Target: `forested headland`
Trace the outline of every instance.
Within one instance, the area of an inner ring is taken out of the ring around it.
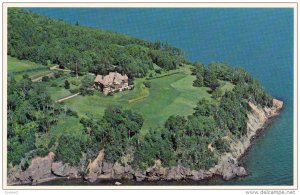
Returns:
[[[189,62],[185,57],[183,51],[166,43],[145,41],[117,33],[82,26],[78,24],[69,24],[60,20],[56,20],[20,9],[14,8],[8,8],[8,55],[21,60],[27,60],[47,66],[56,65],[63,69],[67,69],[84,77],[78,89],[87,97],[94,94],[86,90],[91,88],[94,81],[88,78],[87,73],[105,74],[112,70],[127,74],[133,84],[137,78],[145,79],[141,83],[141,89],[149,93],[156,90],[153,80],[176,76],[177,72],[167,73],[176,70],[181,71],[183,67],[191,71],[188,78],[193,78],[193,83],[186,87],[195,90],[202,89],[206,98],[201,98],[194,108],[192,114],[180,115],[173,111],[161,127],[142,128],[147,118],[137,110],[118,105],[108,105],[101,117],[90,114],[78,113],[66,104],[56,103],[46,89],[52,81],[61,77],[66,73],[57,72],[53,78],[46,78],[39,82],[34,82],[25,72],[20,79],[15,79],[14,73],[8,74],[8,100],[7,105],[8,123],[7,127],[8,143],[8,165],[19,165],[24,170],[28,167],[32,158],[36,156],[43,156],[50,152],[55,153],[55,160],[75,166],[87,167],[90,159],[94,159],[101,149],[105,149],[105,160],[111,163],[121,161],[122,157],[129,155],[131,160],[127,162],[135,169],[144,170],[153,165],[158,158],[165,167],[180,165],[196,170],[209,168],[216,165],[221,155],[232,150],[227,139],[236,140],[242,138],[246,133],[248,116],[251,110],[248,105],[248,101],[262,108],[272,106],[272,98],[252,76],[244,70],[225,63],[214,62],[206,65],[199,62]],[[61,133],[52,130],[54,126],[59,126],[60,118],[71,119],[77,126],[62,127],[70,133]],[[64,80],[64,88],[69,91],[70,85],[68,80]],[[231,84],[232,88],[224,89],[224,83]],[[143,99],[152,97],[144,94]]]

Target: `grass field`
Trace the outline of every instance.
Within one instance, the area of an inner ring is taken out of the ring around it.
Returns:
[[[47,69],[47,67],[40,64],[35,63],[30,61],[24,60],[19,60],[16,58],[9,56],[7,57],[8,67],[8,72],[19,72],[31,70],[39,68],[43,68]]]
[[[146,81],[151,83],[151,88],[146,88],[143,83],[147,79],[143,78],[135,79],[134,89],[117,93],[112,96],[104,96],[101,92],[97,91],[91,96],[77,96],[64,102],[67,107],[77,112],[80,117],[90,114],[96,117],[103,116],[105,109],[110,105],[118,105],[128,109],[132,109],[142,115],[145,121],[142,129],[144,133],[151,128],[161,127],[170,115],[179,115],[186,116],[192,114],[199,100],[205,98],[215,102],[216,100],[212,99],[208,88],[204,87],[193,87],[192,84],[195,79],[191,74],[190,66],[186,65],[177,69],[166,72],[164,71],[160,74],[156,74],[156,78]],[[71,77],[69,73],[65,73],[62,77],[51,80],[44,84],[52,99],[57,100],[72,94],[69,89],[64,89],[64,82],[66,79],[71,83],[70,88],[72,89],[77,88],[82,78]],[[40,68],[45,66],[26,61],[22,61],[8,56],[8,65],[9,72],[17,72],[20,79],[24,73],[28,74],[32,78],[51,72],[51,70]],[[72,117],[70,119],[60,121],[51,132],[55,134],[61,130],[67,133],[69,129],[74,129],[81,127],[79,121]],[[220,81],[223,93],[227,90],[231,90],[235,86],[228,82]],[[78,83],[75,86],[72,82]]]
[[[143,84],[144,79],[135,79],[135,87],[133,90],[117,93],[113,96],[105,96],[101,93],[97,92],[92,96],[78,96],[65,102],[65,104],[73,110],[77,112],[81,117],[88,113],[100,118],[104,113],[105,108],[110,105],[119,105],[125,108],[129,108],[142,114],[145,121],[143,127],[143,131],[146,131],[150,128],[154,128],[161,127],[170,115],[184,115],[184,116],[192,114],[197,103],[200,99],[205,98],[213,101],[210,94],[208,92],[209,88],[203,87],[200,88],[191,86],[196,77],[190,74],[190,68],[187,66],[175,71],[180,71],[180,73],[147,81],[151,82],[151,88],[146,88]],[[222,90],[231,90],[232,84],[222,81]]]
[[[84,76],[82,76],[78,78],[70,76],[70,74],[68,73],[64,73],[65,75],[59,78],[50,80],[47,85],[49,85],[46,89],[49,94],[54,101],[61,99],[72,94],[70,91],[72,89],[79,88],[79,86],[83,77]],[[64,88],[64,84],[65,80],[68,80],[70,84],[70,89],[66,89]],[[72,82],[73,81],[74,81],[78,84],[77,85],[73,85]],[[53,84],[53,83],[55,83],[54,87]]]
[[[20,80],[24,74],[28,74],[31,79],[35,79],[37,78],[48,74],[52,72],[48,69],[48,67],[41,64],[39,64],[25,60],[19,60],[16,58],[10,56],[9,55],[7,59],[8,65],[8,73],[13,73],[15,76],[16,80]]]

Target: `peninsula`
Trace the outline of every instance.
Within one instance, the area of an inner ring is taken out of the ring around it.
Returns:
[[[247,170],[239,164],[239,160],[250,146],[252,138],[265,126],[271,118],[279,114],[283,106],[283,102],[274,98],[264,90],[260,83],[244,70],[225,63],[217,62],[206,64],[199,62],[190,62],[185,56],[183,51],[166,43],[146,41],[118,33],[82,26],[78,23],[72,24],[53,19],[18,8],[8,8],[8,52],[7,149],[8,185],[36,184],[54,179],[65,178],[76,178],[94,182],[104,180],[118,180],[127,179],[139,181],[178,180],[188,179],[200,180],[219,175],[225,180],[247,175]]]

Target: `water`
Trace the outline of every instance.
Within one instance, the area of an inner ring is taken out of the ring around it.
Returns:
[[[293,185],[293,40],[293,9],[173,9],[113,9],[109,8],[103,9],[66,9],[28,8],[32,11],[55,18],[59,18],[74,24],[78,21],[80,25],[89,26],[122,33],[147,40],[153,41],[158,40],[165,41],[184,50],[189,60],[207,63],[214,61],[226,62],[235,66],[243,67],[262,83],[266,90],[276,97],[284,101],[284,109],[280,116],[262,133],[243,160],[244,165],[251,175],[226,182],[218,178],[203,182],[175,182],[171,184],[182,185],[283,185]],[[64,185],[72,184],[77,185],[87,184],[79,181],[66,182],[59,182]],[[57,182],[50,182],[51,185],[58,185]],[[164,183],[153,183],[157,185],[164,185]],[[133,184],[127,181],[128,185]]]

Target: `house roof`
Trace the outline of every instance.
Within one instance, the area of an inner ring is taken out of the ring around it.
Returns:
[[[99,82],[103,84],[104,85],[110,85],[114,83],[121,83],[122,81],[126,81],[128,80],[128,76],[126,74],[124,75],[119,74],[121,73],[113,72],[109,72],[109,74],[104,76],[102,75],[97,75],[95,79],[95,82]]]

